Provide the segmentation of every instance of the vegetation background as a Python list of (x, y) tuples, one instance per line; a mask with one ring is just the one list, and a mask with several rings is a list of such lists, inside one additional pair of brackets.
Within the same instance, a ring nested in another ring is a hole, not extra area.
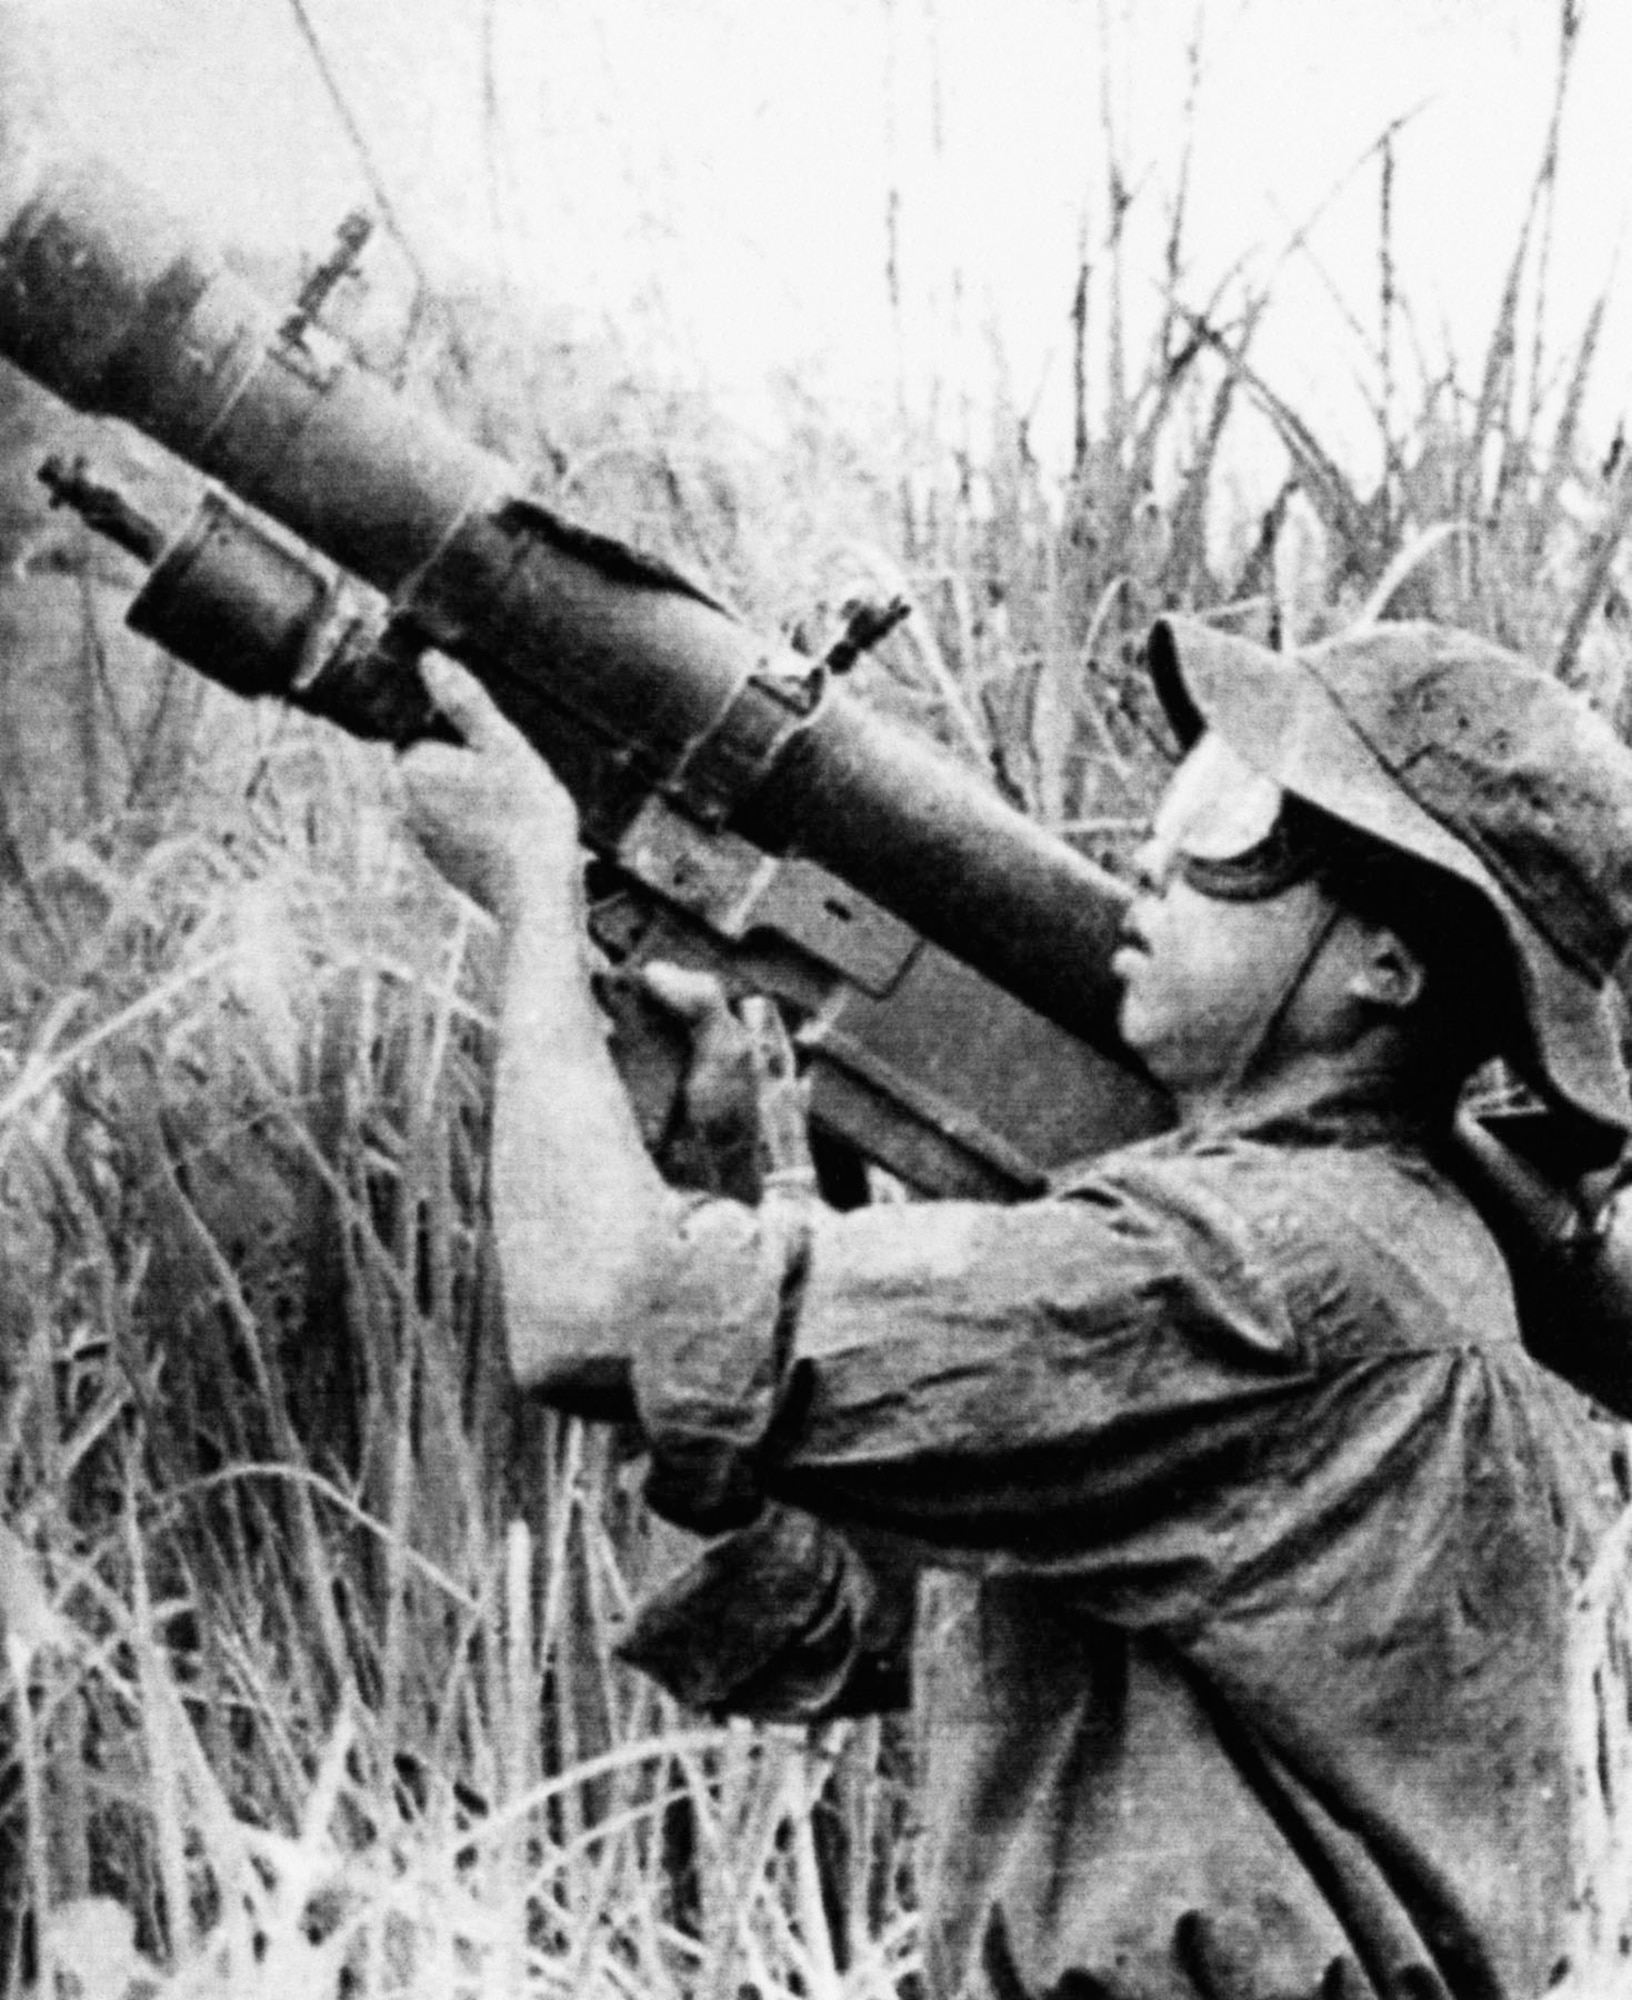
[[(8, 1995), (884, 1995), (914, 1990), (908, 1746), (877, 1723), (806, 1736), (699, 1722), (617, 1667), (611, 1650), (641, 1583), (676, 1552), (644, 1519), (628, 1441), (558, 1423), (505, 1391), (483, 1214), (490, 938), (400, 843), (387, 760), (319, 728), (238, 706), (136, 645), (119, 626), (134, 570), (45, 507), (32, 473), (47, 450), (86, 450), (159, 513), (180, 514), (192, 482), (137, 441), (85, 426), (7, 373), (0, 386), (0, 1603), (0, 1978)], [(599, 319), (517, 281), (538, 217), (521, 214), (502, 57), (521, 10), (442, 0), (452, 86), (473, 105), (467, 189), (511, 261), (484, 273), (420, 227), (431, 203), (380, 132), (425, 118), (411, 85), (442, 53), (423, 37), (395, 73), (313, 7), (233, 0), (231, 28), (276, 12), (289, 39), (214, 190), (237, 217), (263, 122), (299, 99), (385, 224), (378, 266), (335, 314), (370, 363), (533, 469), (552, 499), (701, 571), (764, 623), (820, 641), (849, 597), (905, 592), (915, 615), (864, 670), (871, 697), (915, 719), (1042, 819), (1115, 862), (1166, 756), (1130, 659), (1153, 610), (1184, 605), (1283, 643), (1369, 616), (1441, 616), (1523, 647), (1632, 723), (1625, 539), (1632, 489), (1605, 353), (1622, 311), (1610, 264), (1581, 292), (1578, 190), (1624, 174), (1595, 153), (1572, 181), (1573, 103), (1590, 25), (1574, 0), (1549, 9), (1547, 88), (1508, 124), (1511, 202), (1410, 214), (1411, 128), (1402, 102), (1281, 228), (1198, 253), (1195, 216), (1216, 208), (1213, 31), (1252, 25), (1254, 7), (1182, 10), (1179, 78), (1158, 143), (1139, 125), (1132, 18), (1109, 7), (1055, 9), (1075, 65), (1028, 81), (1080, 150), (1060, 238), (1009, 217), (1047, 311), (1046, 356), (986, 301), (945, 193), (973, 200), (951, 133), (959, 8), (870, 0), (809, 10), (785, 28), (814, 66), (840, 57), (850, 95), (889, 114), (864, 143), (833, 105), (834, 157), (862, 153), (877, 225), (848, 265), (836, 243), (832, 290), (884, 360), (859, 386), (803, 342), (780, 368), (714, 382), (659, 281), (710, 253), (698, 215), (666, 230), (661, 195), (632, 179), (625, 263), (654, 273), (647, 296)], [(1505, 250), (1438, 325), (1408, 246), (1496, 228)], [(303, 275), (282, 233), (236, 227), (239, 255), (275, 293)], [(612, 112), (558, 102), (558, 186)], [(6, 69), (8, 91), (66, 111), (82, 100), (32, 54)], [(0, 14), (14, 55), (73, 38), (72, 18)], [(696, 1), (679, 12), (707, 63), (738, 16)], [(1366, 243), (1363, 283), (1327, 267), (1324, 230)], [(153, 99), (152, 160), (192, 157)], [(661, 53), (675, 15), (642, 0)]]

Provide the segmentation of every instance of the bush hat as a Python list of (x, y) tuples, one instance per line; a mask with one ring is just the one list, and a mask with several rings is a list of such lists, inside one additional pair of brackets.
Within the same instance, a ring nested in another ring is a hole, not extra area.
[(1512, 653), (1465, 632), (1426, 623), (1379, 623), (1291, 653), (1275, 652), (1185, 617), (1158, 620), (1147, 643), (1152, 683), (1183, 746), (1213, 728), (1253, 769), (1336, 819), (1471, 884), (1496, 911), (1512, 950), (1529, 1047), (1503, 1051), (1541, 1095), (1586, 1123), (1579, 1141), (1602, 1162), (1614, 1156), (1632, 1130), (1632, 1100), (1620, 1042), (1622, 1000), (1614, 976), (1632, 935), (1632, 753), (1583, 700)]

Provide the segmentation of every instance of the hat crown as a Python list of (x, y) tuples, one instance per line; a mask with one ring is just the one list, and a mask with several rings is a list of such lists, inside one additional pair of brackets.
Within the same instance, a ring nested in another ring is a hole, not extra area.
[(1304, 651), (1301, 660), (1392, 780), (1449, 834), (1470, 849), (1560, 956), (1599, 983), (1610, 977), (1632, 937), (1632, 755), (1587, 703), (1510, 653), (1462, 632), (1421, 624), (1399, 624), (1353, 634)]

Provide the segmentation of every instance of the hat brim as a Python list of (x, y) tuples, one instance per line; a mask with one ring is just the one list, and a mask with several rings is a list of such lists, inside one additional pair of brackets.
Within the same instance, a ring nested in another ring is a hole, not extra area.
[(1214, 727), (1243, 759), (1274, 782), (1352, 827), (1437, 866), (1471, 885), (1494, 906), (1512, 947), (1530, 1048), (1510, 1052), (1517, 1068), (1545, 1095), (1587, 1123), (1580, 1142), (1602, 1164), (1615, 1156), (1632, 1127), (1632, 1093), (1621, 1053), (1617, 999), (1613, 982), (1596, 983), (1560, 956), (1475, 853), (1414, 800), (1385, 768), (1316, 675), (1291, 654), (1278, 653), (1187, 618), (1168, 618), (1154, 625), (1147, 648), (1152, 682), (1179, 740), (1187, 749), (1206, 727)]

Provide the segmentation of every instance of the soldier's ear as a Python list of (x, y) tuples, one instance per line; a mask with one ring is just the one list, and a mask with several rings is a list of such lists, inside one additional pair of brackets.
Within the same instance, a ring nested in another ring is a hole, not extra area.
[(1427, 986), (1427, 968), (1421, 956), (1393, 929), (1383, 924), (1364, 924), (1361, 929), (1347, 985), (1348, 996), (1376, 1007), (1402, 1013), (1419, 1003)]

